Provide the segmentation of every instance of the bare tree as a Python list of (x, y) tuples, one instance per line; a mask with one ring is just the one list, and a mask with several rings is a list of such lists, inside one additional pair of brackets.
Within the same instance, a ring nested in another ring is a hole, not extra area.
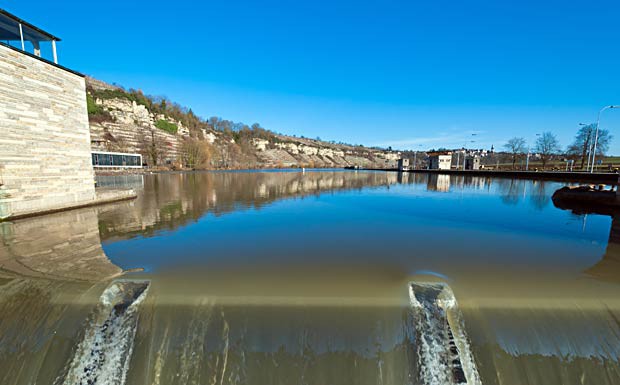
[(139, 138), (139, 144), (140, 152), (150, 165), (151, 166), (157, 166), (161, 160), (165, 158), (167, 151), (166, 145), (163, 142), (160, 137), (156, 136), (154, 130), (150, 130), (150, 135), (146, 135), (142, 134)]
[(591, 149), (592, 143), (594, 139), (595, 125), (594, 124), (590, 124), (581, 127), (578, 131), (574, 141), (569, 147), (567, 151), (569, 155), (578, 155), (580, 158), (580, 168), (583, 169), (585, 164), (586, 158), (590, 156)]
[(558, 141), (554, 134), (550, 132), (544, 132), (538, 138), (536, 142), (536, 151), (540, 154), (542, 163), (543, 171), (547, 163), (551, 156), (556, 153), (560, 151), (560, 146)]
[(504, 147), (509, 152), (512, 154), (512, 169), (514, 169), (518, 157), (524, 153), (526, 149), (526, 142), (524, 138), (515, 137), (508, 140)]
[(182, 156), (183, 160), (185, 166), (191, 168), (199, 168), (204, 166), (208, 163), (210, 155), (209, 147), (208, 143), (194, 139), (186, 139), (183, 143), (181, 151)]
[[(581, 168), (583, 169), (587, 158), (591, 156), (592, 145), (594, 141), (596, 126), (595, 124), (589, 124), (581, 127), (577, 133), (574, 142), (568, 147), (567, 154), (580, 158)], [(597, 156), (603, 156), (608, 149), (610, 141), (613, 137), (610, 135), (608, 130), (603, 129), (599, 129), (597, 144)]]

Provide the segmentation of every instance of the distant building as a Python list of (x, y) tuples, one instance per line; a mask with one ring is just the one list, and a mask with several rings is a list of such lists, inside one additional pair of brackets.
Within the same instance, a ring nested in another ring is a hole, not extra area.
[(94, 168), (142, 168), (142, 156), (139, 154), (119, 153), (111, 152), (92, 152), (91, 159), (92, 157), (92, 164)]
[(452, 161), (452, 152), (432, 152), (434, 153), (429, 153), (428, 168), (431, 170), (450, 170)]
[(474, 156), (466, 159), (465, 164), (465, 169), (468, 170), (479, 170), (481, 162), (480, 161), (480, 157), (478, 156)]
[(401, 171), (406, 171), (410, 170), (410, 160), (406, 158), (402, 158), (398, 159), (398, 170)]

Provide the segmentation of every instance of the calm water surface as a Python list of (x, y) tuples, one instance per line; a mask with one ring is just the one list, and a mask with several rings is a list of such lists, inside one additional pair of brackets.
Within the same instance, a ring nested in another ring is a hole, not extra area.
[[(278, 172), (219, 172), (109, 177), (100, 177), (100, 186), (134, 187), (140, 195), (137, 200), (0, 224), (0, 384), (80, 383), (72, 378), (82, 349), (94, 327), (112, 276), (150, 281), (149, 291), (136, 302), (135, 315), (127, 316), (110, 337), (101, 356), (126, 358), (127, 365), (121, 373), (100, 372), (113, 383), (144, 384), (402, 384), (434, 383), (423, 378), (411, 316), (407, 282), (445, 282), (451, 287), (458, 303), (482, 384), (619, 384), (620, 376), (620, 219), (599, 215), (578, 215), (556, 208), (549, 197), (562, 183), (438, 175), (340, 171)], [(129, 333), (135, 342), (129, 352), (118, 342)]]

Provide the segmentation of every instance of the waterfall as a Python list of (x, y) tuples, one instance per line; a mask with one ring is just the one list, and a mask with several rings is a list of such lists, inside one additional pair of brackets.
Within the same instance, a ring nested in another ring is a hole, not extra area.
[(134, 339), (138, 323), (138, 307), (147, 295), (149, 283), (145, 281), (115, 281), (101, 295), (100, 300), (86, 326), (83, 337), (69, 365), (68, 373), (62, 383), (66, 385), (93, 385), (97, 384), (124, 385), (133, 347)]
[(426, 385), (445, 385), (452, 384), (456, 385), (467, 384), (480, 385), (481, 383), (471, 351), (460, 312), (451, 289), (446, 284), (438, 283), (411, 283), (409, 288), (413, 319), (417, 342), (418, 374), (420, 383)]

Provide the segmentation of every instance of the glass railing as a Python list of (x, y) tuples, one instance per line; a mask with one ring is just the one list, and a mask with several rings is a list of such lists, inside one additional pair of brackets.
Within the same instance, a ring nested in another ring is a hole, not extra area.
[(56, 41), (61, 40), (54, 36), (24, 21), (1, 9), (0, 10), (0, 42), (5, 45), (22, 51), (58, 64), (58, 60), (56, 46)]

